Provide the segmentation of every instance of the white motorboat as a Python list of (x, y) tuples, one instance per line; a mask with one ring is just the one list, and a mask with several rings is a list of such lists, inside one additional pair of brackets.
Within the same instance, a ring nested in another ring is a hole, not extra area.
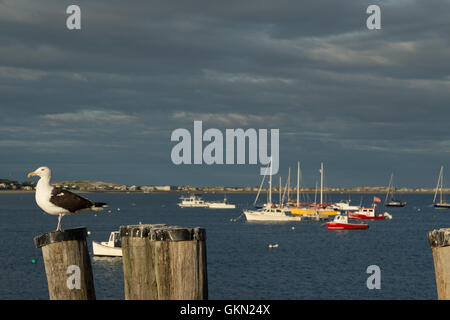
[(120, 236), (118, 231), (115, 231), (110, 233), (109, 241), (105, 242), (100, 242), (92, 241), (93, 250), (93, 254), (97, 256), (123, 257), (122, 256), (122, 252)]
[(236, 207), (236, 205), (235, 204), (227, 203), (227, 199), (225, 197), (223, 201), (224, 202), (207, 202), (208, 204), (208, 208), (213, 209), (235, 209)]
[(262, 209), (248, 210), (244, 210), (245, 218), (246, 216), (247, 221), (301, 221), (301, 217), (288, 215), (286, 210), (283, 210), (283, 208), (279, 208), (267, 202)]
[(178, 206), (183, 208), (186, 207), (202, 207), (204, 208), (209, 207), (209, 204), (198, 196), (192, 194), (188, 197), (180, 197), (181, 201), (179, 204), (178, 202)]
[(351, 200), (341, 200), (340, 202), (334, 203), (331, 207), (334, 209), (341, 211), (356, 211), (360, 210), (361, 207), (360, 206), (350, 205)]

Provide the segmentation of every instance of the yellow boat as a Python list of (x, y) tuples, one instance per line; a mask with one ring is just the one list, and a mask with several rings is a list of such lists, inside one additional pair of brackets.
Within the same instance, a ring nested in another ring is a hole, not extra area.
[[(298, 161), (297, 187), (297, 200), (296, 204), (290, 203), (289, 207), (290, 207), (291, 214), (296, 216), (301, 215), (313, 215), (317, 213), (320, 215), (324, 215), (333, 216), (338, 215), (339, 211), (329, 208), (327, 208), (324, 204), (310, 203), (305, 203), (301, 204), (299, 201), (300, 197), (299, 198), (300, 190), (300, 164)], [(323, 202), (323, 163), (321, 163), (321, 170), (320, 168), (321, 176), (321, 188), (320, 199), (321, 203)]]
[(338, 214), (339, 212), (339, 211), (332, 209), (320, 209), (318, 210), (319, 214), (325, 214), (329, 216), (334, 216)]
[(290, 210), (292, 215), (309, 215), (317, 213), (326, 215), (330, 216), (334, 216), (338, 214), (340, 212), (332, 209), (314, 208), (302, 207), (304, 208), (297, 208), (291, 207)]

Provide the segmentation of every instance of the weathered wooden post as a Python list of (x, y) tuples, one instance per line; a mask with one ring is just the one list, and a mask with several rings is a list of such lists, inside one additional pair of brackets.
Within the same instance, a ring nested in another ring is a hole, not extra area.
[(428, 240), (430, 245), (432, 249), (433, 256), (438, 297), (439, 300), (450, 300), (450, 228), (446, 228), (444, 229), (434, 230), (428, 233)]
[(195, 228), (160, 225), (147, 225), (120, 226), (120, 232), (122, 243), (125, 299), (130, 300), (199, 300), (208, 298), (207, 268), (206, 253), (206, 231), (202, 228)]
[(77, 228), (60, 231), (55, 231), (34, 237), (35, 246), (42, 249), (43, 256), (48, 284), (49, 295), (51, 300), (95, 300), (95, 292), (91, 264), (86, 241), (87, 232), (86, 228)]

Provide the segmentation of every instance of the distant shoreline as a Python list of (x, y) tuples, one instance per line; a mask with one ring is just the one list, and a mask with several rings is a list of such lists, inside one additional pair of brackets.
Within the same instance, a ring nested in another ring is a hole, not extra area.
[[(196, 190), (192, 191), (186, 190), (158, 191), (152, 191), (148, 192), (140, 191), (111, 191), (113, 190), (105, 191), (99, 191), (93, 190), (89, 191), (85, 190), (69, 190), (75, 193), (84, 194), (96, 193), (115, 194), (163, 194), (167, 193), (180, 194), (188, 194), (192, 193), (199, 194), (256, 194), (258, 191), (230, 191), (232, 190), (220, 191)], [(375, 191), (361, 191), (349, 190), (347, 191), (324, 191), (324, 193), (329, 194), (375, 194), (379, 195), (382, 194), (386, 194), (385, 192)], [(36, 191), (18, 190), (0, 190), (0, 194), (32, 194)], [(408, 191), (397, 191), (396, 194), (432, 194), (435, 192), (433, 190), (425, 191), (415, 191), (412, 190)], [(302, 191), (303, 194), (315, 194), (315, 191)], [(445, 194), (450, 194), (450, 192), (442, 192)], [(295, 194), (292, 194), (292, 197), (295, 198)], [(265, 192), (263, 189), (261, 192)], [(278, 191), (274, 192), (278, 194)]]

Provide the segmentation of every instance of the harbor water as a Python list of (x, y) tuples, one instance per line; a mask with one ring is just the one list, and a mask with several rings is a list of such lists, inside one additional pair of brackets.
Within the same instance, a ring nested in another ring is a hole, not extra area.
[[(437, 299), (432, 253), (427, 241), (427, 232), (439, 228), (450, 227), (450, 210), (436, 210), (429, 206), (433, 195), (425, 194), (401, 195), (401, 199), (409, 203), (403, 208), (378, 208), (391, 213), (392, 220), (368, 221), (369, 228), (365, 230), (328, 231), (324, 222), (306, 221), (282, 223), (247, 223), (244, 216), (234, 221), (254, 200), (255, 194), (227, 194), (228, 202), (237, 204), (237, 208), (230, 210), (195, 208), (178, 208), (177, 203), (181, 194), (103, 193), (94, 193), (84, 195), (95, 201), (107, 202), (110, 207), (99, 213), (83, 213), (72, 216), (65, 216), (62, 221), (63, 229), (84, 226), (89, 230), (88, 245), (92, 255), (92, 241), (107, 241), (111, 231), (118, 230), (120, 226), (140, 223), (151, 224), (158, 223), (183, 226), (198, 226), (206, 229), (207, 239), (207, 261), (209, 299), (288, 299)], [(49, 299), (41, 250), (34, 247), (33, 238), (37, 235), (55, 230), (58, 217), (46, 214), (38, 208), (32, 193), (0, 194), (1, 243), (0, 258), (2, 270), (0, 277), (0, 299)], [(122, 258), (100, 258), (91, 256), (92, 260), (97, 299), (124, 299)], [(377, 265), (381, 271), (381, 288), (369, 290), (366, 283), (371, 274), (365, 273), (370, 265)], [(328, 199), (337, 201), (350, 196), (354, 204), (359, 204), (362, 195), (332, 195)], [(204, 200), (223, 200), (222, 194), (204, 194)], [(363, 195), (363, 204), (370, 205), (374, 195)], [(279, 246), (270, 248), (271, 243)]]

